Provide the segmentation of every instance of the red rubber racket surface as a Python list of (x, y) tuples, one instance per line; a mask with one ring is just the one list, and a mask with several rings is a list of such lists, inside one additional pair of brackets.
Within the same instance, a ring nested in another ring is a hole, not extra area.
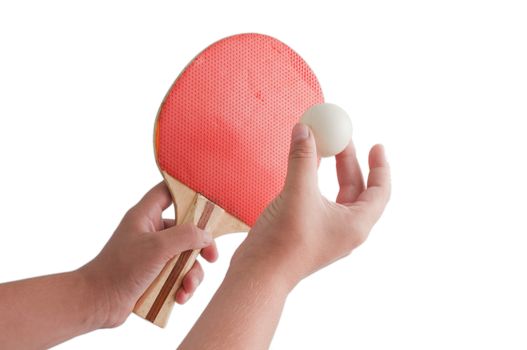
[(160, 108), (156, 125), (155, 138), (156, 155), (159, 168), (210, 200), (251, 227), (266, 205), (281, 191), (286, 173), (291, 129), (299, 120), (304, 111), (313, 105), (323, 102), (323, 95), (319, 84), (313, 72), (299, 55), (283, 43), (271, 37), (258, 34), (242, 34), (229, 37), (214, 43), (202, 52), (190, 63), (173, 84)]

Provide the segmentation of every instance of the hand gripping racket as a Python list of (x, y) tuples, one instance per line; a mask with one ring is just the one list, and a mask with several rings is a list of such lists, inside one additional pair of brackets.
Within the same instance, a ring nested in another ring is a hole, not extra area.
[[(285, 180), (291, 129), (299, 120), (304, 111), (313, 105), (324, 102), (320, 86), (314, 74), (300, 56), (283, 43), (269, 36), (257, 34), (240, 34), (223, 39), (208, 47), (192, 60), (175, 81), (161, 104), (155, 125), (154, 142), (157, 164), (170, 190), (176, 210), (176, 224), (191, 222), (203, 229), (211, 231), (214, 237), (231, 232), (248, 231), (269, 202), (279, 193)], [(175, 294), (200, 252), (196, 250), (182, 253), (170, 260), (160, 274), (136, 304), (135, 313), (161, 327), (165, 326), (175, 301)]]

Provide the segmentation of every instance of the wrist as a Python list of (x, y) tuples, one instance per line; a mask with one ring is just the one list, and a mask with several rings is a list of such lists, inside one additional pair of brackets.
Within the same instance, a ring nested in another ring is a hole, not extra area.
[(287, 294), (296, 286), (301, 279), (291, 266), (286, 256), (275, 252), (271, 254), (263, 248), (256, 253), (246, 250), (242, 244), (235, 253), (232, 258), (228, 272), (229, 275), (244, 276), (249, 276), (253, 279), (263, 283), (270, 284), (277, 290), (285, 292)]
[(104, 287), (97, 282), (97, 276), (93, 275), (89, 270), (83, 267), (71, 273), (76, 275), (79, 282), (79, 284), (84, 291), (84, 296), (85, 298), (84, 303), (89, 307), (89, 320), (92, 330), (112, 327), (109, 325), (110, 313), (110, 303)]

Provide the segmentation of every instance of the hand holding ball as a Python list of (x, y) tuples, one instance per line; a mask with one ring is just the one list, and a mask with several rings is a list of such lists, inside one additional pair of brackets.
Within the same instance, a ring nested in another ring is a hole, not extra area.
[(309, 126), (313, 133), (316, 142), (318, 155), (322, 157), (328, 157), (333, 156), (343, 151), (350, 142), (352, 134), (352, 127), (350, 119), (346, 112), (336, 104), (325, 103), (313, 106), (305, 112), (301, 118), (301, 123)]

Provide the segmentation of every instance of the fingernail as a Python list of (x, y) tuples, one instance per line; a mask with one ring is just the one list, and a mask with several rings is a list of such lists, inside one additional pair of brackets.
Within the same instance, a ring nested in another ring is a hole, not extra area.
[(382, 153), (386, 162), (388, 162), (388, 158), (386, 154), (386, 150), (383, 144), (379, 144), (380, 149), (381, 147)]
[(187, 295), (186, 293), (182, 301), (183, 304), (187, 302), (190, 298), (190, 294), (187, 293)]
[(213, 239), (212, 234), (210, 231), (204, 230), (203, 229), (203, 233), (205, 242), (212, 242)]
[(302, 140), (306, 139), (309, 135), (309, 130), (307, 126), (301, 123), (297, 123), (294, 127), (292, 133), (292, 138), (293, 142), (301, 141)]
[(194, 278), (194, 281), (193, 282), (196, 287), (196, 288), (201, 284), (201, 280), (198, 278)]

